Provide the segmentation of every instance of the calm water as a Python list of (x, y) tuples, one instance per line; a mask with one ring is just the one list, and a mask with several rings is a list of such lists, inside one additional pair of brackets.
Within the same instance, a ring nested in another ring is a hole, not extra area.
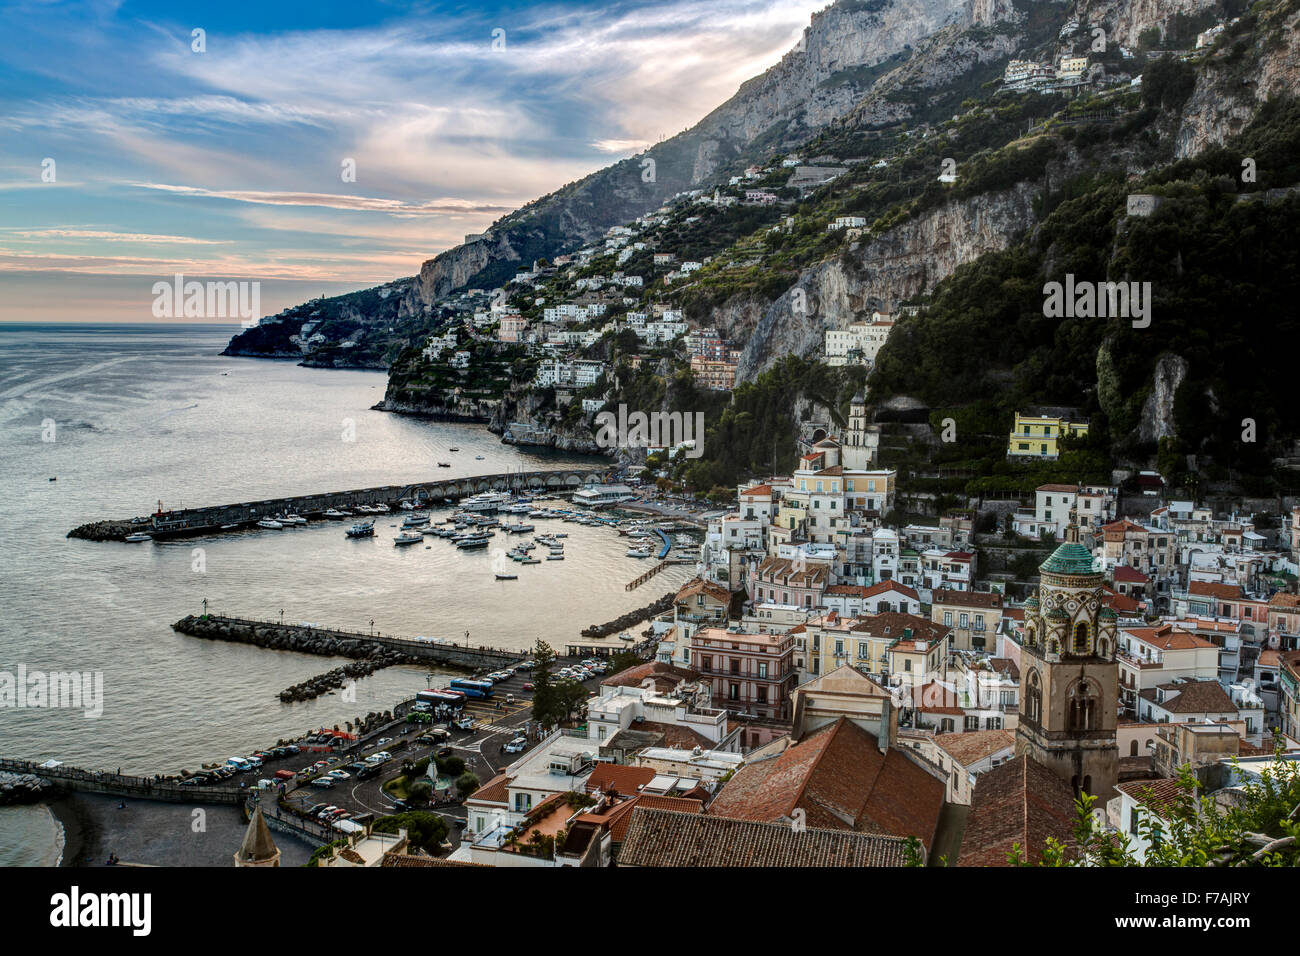
[[(628, 542), (611, 531), (567, 524), (566, 561), (517, 568), (519, 581), (496, 582), (490, 553), (463, 553), (439, 538), (407, 549), (392, 546), (396, 520), (379, 518), (374, 539), (347, 540), (339, 522), (164, 543), (93, 543), (65, 538), (68, 529), (91, 519), (148, 514), (159, 498), (167, 508), (560, 465), (585, 459), (506, 447), (482, 426), (426, 422), (369, 410), (384, 395), (384, 373), (304, 369), (290, 363), (220, 357), (232, 329), (220, 326), (0, 326), (0, 468), (5, 546), (0, 549), (0, 669), (102, 671), (105, 706), (99, 719), (59, 709), (0, 709), (0, 755), (148, 773), (172, 772), (385, 708), (424, 685), (423, 670), (393, 667), (359, 682), (355, 704), (333, 695), (286, 706), (276, 696), (281, 689), (338, 665), (338, 660), (209, 642), (178, 635), (168, 625), (207, 602), (217, 612), (355, 627), (408, 635), (427, 634), (525, 648), (540, 637), (560, 647), (583, 627), (637, 607), (688, 579), (689, 568), (672, 568), (635, 593), (623, 589), (647, 564), (623, 556)], [(31, 858), (14, 832), (49, 830), (43, 816), (0, 810), (0, 863)], [(351, 421), (356, 441), (341, 440)]]

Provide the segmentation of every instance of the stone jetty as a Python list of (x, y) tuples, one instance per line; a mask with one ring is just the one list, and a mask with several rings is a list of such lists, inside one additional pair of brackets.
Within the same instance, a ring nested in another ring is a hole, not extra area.
[(33, 774), (0, 771), (0, 806), (32, 803), (41, 801), (50, 796), (53, 789), (48, 781)]
[(660, 598), (640, 609), (629, 612), (605, 624), (588, 626), (580, 632), (583, 637), (592, 638), (602, 638), (627, 629), (647, 619), (666, 612), (672, 607), (676, 592), (668, 592)]
[(287, 688), (279, 693), (281, 702), (295, 702), (313, 699), (344, 686), (347, 682), (369, 676), (379, 669), (395, 665), (421, 663), (420, 659), (382, 648), (376, 655), (364, 660), (354, 661)]

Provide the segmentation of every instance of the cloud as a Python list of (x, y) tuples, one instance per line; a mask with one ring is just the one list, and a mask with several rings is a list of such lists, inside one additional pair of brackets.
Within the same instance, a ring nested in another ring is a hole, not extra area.
[(435, 199), (412, 204), (400, 200), (356, 195), (242, 190), (213, 190), (200, 187), (157, 183), (131, 183), (137, 188), (157, 190), (189, 196), (224, 199), (238, 202), (286, 206), (311, 206), (345, 210), (362, 210), (383, 212), (402, 216), (503, 213), (510, 211), (515, 207), (473, 202), (454, 198)]

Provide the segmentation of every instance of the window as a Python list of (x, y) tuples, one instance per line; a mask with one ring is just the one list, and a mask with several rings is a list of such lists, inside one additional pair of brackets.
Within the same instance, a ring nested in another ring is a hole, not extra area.
[(729, 686), (729, 693), (728, 695), (730, 700), (735, 701), (739, 700), (740, 696), (739, 688), (739, 684), (731, 683)]
[(964, 629), (969, 628), (969, 615), (966, 613), (960, 613), (960, 627)]
[(759, 703), (767, 703), (767, 688), (764, 686), (759, 686), (756, 690), (756, 701)]
[(767, 662), (759, 662), (757, 666), (758, 670), (757, 675), (759, 678), (766, 679), (768, 675), (768, 666)]
[(729, 662), (730, 673), (734, 675), (740, 675), (740, 661), (736, 659), (731, 659)]
[(515, 796), (515, 808), (516, 812), (526, 812), (531, 809), (532, 803), (532, 795), (527, 793), (517, 793)]
[(1069, 730), (1075, 732), (1084, 732), (1096, 730), (1098, 702), (1090, 687), (1086, 682), (1081, 680), (1076, 682), (1070, 690), (1068, 711), (1069, 717)]
[(943, 622), (945, 627), (951, 627), (953, 622), (953, 615), (951, 611), (944, 611), (944, 620)]
[(978, 716), (972, 715), (966, 715), (964, 721), (965, 730), (969, 731), (978, 730), (979, 728), (979, 720)]
[(981, 614), (976, 614), (974, 628), (977, 631), (981, 631), (985, 630), (984, 621), (984, 616)]
[(1041, 684), (1037, 671), (1032, 671), (1027, 682), (1026, 695), (1026, 718), (1036, 723), (1041, 722), (1042, 691)]

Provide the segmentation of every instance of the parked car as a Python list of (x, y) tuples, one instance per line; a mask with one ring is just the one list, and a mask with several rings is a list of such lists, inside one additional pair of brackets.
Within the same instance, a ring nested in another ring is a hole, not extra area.
[(317, 803), (306, 809), (306, 813), (313, 816), (330, 806), (326, 803)]
[(454, 751), (452, 747), (441, 747), (436, 752), (436, 756), (439, 758), (446, 758), (452, 756)]
[(363, 780), (370, 779), (378, 775), (382, 772), (382, 762), (378, 762), (373, 764), (367, 765), (364, 769), (357, 772), (356, 776), (358, 780)]
[(325, 789), (334, 787), (336, 782), (334, 778), (327, 776), (322, 776), (316, 778), (311, 781), (311, 785), (318, 788)]
[(530, 692), (535, 690), (535, 685), (531, 682), (525, 682), (522, 686), (522, 691)]
[(381, 747), (392, 742), (394, 738), (388, 737), (384, 737), (375, 741), (375, 745)]
[(322, 818), (333, 811), (339, 809), (332, 805), (326, 805), (312, 815), (318, 818)]
[(526, 739), (522, 737), (518, 737), (505, 744), (503, 748), (504, 752), (513, 754), (523, 752), (527, 747), (527, 743)]
[(343, 770), (338, 769), (327, 772), (326, 776), (333, 778), (339, 781), (343, 781), (351, 778), (351, 774)]

